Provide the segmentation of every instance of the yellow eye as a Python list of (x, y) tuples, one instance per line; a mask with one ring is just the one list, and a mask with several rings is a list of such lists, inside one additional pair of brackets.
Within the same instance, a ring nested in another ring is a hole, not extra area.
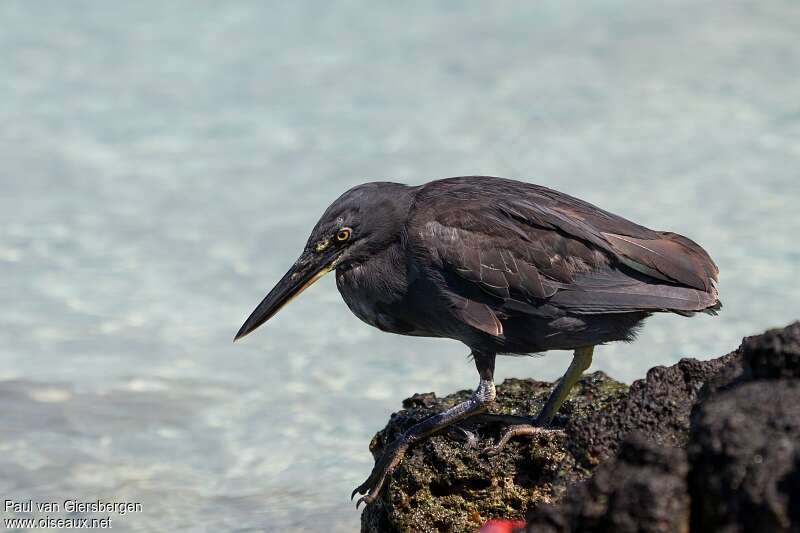
[(342, 228), (337, 232), (336, 236), (336, 240), (340, 242), (343, 242), (349, 240), (351, 236), (351, 230), (348, 228)]

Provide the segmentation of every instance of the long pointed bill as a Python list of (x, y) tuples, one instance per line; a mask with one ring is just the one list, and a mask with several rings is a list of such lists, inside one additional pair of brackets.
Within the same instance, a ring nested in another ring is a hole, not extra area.
[(300, 258), (267, 295), (244, 323), (234, 338), (235, 341), (249, 334), (275, 315), (284, 306), (334, 268), (336, 256), (328, 253), (320, 256), (304, 253)]

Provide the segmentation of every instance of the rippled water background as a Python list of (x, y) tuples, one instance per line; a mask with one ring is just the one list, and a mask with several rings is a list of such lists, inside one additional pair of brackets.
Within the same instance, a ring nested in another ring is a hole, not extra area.
[[(444, 394), (475, 385), (476, 373), (456, 342), (389, 336), (360, 323), (342, 304), (332, 279), (325, 279), (247, 340), (234, 346), (230, 340), (244, 318), (294, 259), (321, 211), (345, 189), (364, 180), (389, 178), (410, 183), (459, 174), (495, 174), (527, 179), (574, 194), (652, 227), (683, 232), (706, 246), (721, 267), (724, 312), (718, 317), (655, 316), (634, 344), (601, 348), (593, 366), (627, 382), (642, 376), (651, 365), (673, 363), (683, 356), (712, 357), (736, 347), (741, 337), (799, 317), (800, 217), (800, 4), (793, 1), (711, 2), (499, 2), (485, 3), (169, 2), (6, 2), (0, 3), (0, 347), (0, 498), (141, 501), (144, 511), (114, 520), (114, 529), (134, 531), (354, 530), (359, 520), (347, 497), (373, 465), (366, 444), (404, 397), (425, 390)], [(556, 378), (568, 364), (568, 354), (556, 352), (543, 359), (500, 359), (498, 377)]]

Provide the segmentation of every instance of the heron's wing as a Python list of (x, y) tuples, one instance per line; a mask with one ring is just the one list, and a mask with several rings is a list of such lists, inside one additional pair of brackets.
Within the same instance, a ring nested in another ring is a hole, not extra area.
[(698, 245), (689, 239), (675, 233), (654, 231), (571, 196), (538, 186), (533, 186), (534, 195), (508, 198), (496, 206), (509, 216), (525, 223), (561, 232), (589, 243), (611, 255), (616, 260), (650, 277), (705, 291), (711, 291), (717, 279), (718, 269), (708, 254)]
[[(424, 255), (429, 266), (436, 270), (436, 275), (441, 276), (447, 289), (441, 293), (448, 299), (452, 311), (469, 325), (492, 335), (499, 336), (504, 332), (500, 318), (514, 314), (541, 314), (536, 302), (541, 302), (556, 293), (559, 283), (541, 274), (532, 255), (540, 255), (540, 262), (548, 260), (544, 251), (526, 240), (523, 248), (515, 247), (513, 240), (502, 236), (491, 236), (469, 229), (458, 228), (431, 220), (413, 239), (418, 254)], [(498, 245), (497, 238), (503, 239), (504, 244)]]
[[(475, 288), (492, 297), (491, 307), (500, 312), (540, 311), (547, 304), (578, 313), (598, 313), (665, 310), (688, 313), (716, 306), (716, 267), (705, 252), (690, 240), (678, 235), (652, 231), (574, 198), (540, 187), (504, 180), (491, 179), (476, 187), (474, 182), (450, 184), (445, 194), (421, 194), (415, 208), (418, 215), (410, 233), (444, 272), (457, 276), (463, 282), (450, 284), (465, 297), (475, 299)], [(508, 188), (497, 190), (497, 182), (509, 184)]]
[(593, 272), (578, 274), (570, 286), (557, 292), (549, 301), (550, 305), (580, 314), (591, 314), (622, 313), (636, 311), (650, 312), (667, 311), (688, 315), (702, 310), (714, 315), (721, 306), (715, 294), (688, 287), (652, 280), (637, 272), (622, 270), (610, 266)]
[[(516, 296), (523, 301), (548, 298), (571, 281), (572, 274), (567, 261), (555, 251), (557, 239), (561, 245), (569, 245), (569, 241), (543, 231), (540, 240), (534, 240), (524, 233), (505, 234), (499, 227), (490, 227), (486, 224), (484, 230), (476, 229), (474, 224), (467, 228), (457, 226), (444, 213), (436, 220), (427, 223), (419, 236), (420, 241), (438, 266), (491, 295), (504, 299)], [(551, 246), (548, 251), (548, 240)]]

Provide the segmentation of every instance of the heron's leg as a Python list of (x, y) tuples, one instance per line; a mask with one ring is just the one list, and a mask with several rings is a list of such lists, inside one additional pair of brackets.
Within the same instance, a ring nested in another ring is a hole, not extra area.
[(381, 456), (376, 462), (367, 480), (354, 490), (351, 497), (357, 493), (364, 494), (357, 502), (357, 507), (363, 502), (370, 504), (376, 499), (388, 475), (392, 473), (401, 461), (409, 447), (418, 441), (435, 433), (454, 423), (486, 410), (496, 396), (493, 376), (495, 361), (495, 353), (472, 352), (480, 378), (479, 385), (469, 399), (441, 413), (436, 414), (414, 425), (385, 448)]
[(575, 384), (581, 377), (584, 371), (590, 367), (592, 360), (593, 350), (594, 346), (589, 346), (576, 349), (571, 363), (566, 372), (559, 382), (555, 389), (548, 398), (547, 402), (537, 418), (537, 425), (542, 426), (549, 425)]
[(513, 437), (534, 435), (554, 431), (543, 428), (551, 423), (553, 418), (569, 394), (572, 388), (591, 364), (594, 346), (578, 348), (574, 352), (573, 359), (565, 374), (559, 381), (555, 389), (550, 395), (544, 407), (538, 416), (534, 424), (522, 424), (510, 426), (504, 433), (496, 444), (487, 448), (485, 452), (490, 455), (497, 454)]

